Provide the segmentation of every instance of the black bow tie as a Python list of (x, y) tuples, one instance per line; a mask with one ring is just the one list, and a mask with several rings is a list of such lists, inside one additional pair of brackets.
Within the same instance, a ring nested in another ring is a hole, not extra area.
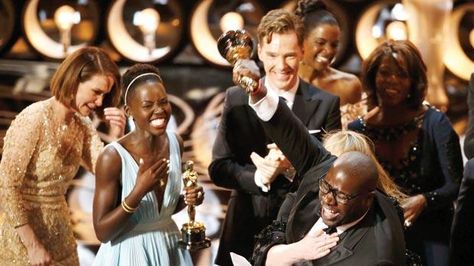
[(327, 234), (331, 234), (337, 232), (336, 227), (328, 227), (322, 230)]

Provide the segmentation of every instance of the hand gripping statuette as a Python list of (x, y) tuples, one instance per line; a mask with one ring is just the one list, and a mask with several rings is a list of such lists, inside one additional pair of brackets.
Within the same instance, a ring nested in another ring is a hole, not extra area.
[[(220, 54), (233, 66), (238, 60), (245, 59), (250, 59), (253, 48), (253, 42), (251, 37), (246, 31), (242, 30), (230, 30), (220, 36), (217, 42), (218, 49)], [(238, 80), (239, 85), (246, 90), (247, 94), (253, 92), (258, 86), (258, 82), (249, 77), (245, 76), (241, 76)]]
[[(190, 221), (182, 225), (181, 232), (181, 239), (179, 240), (179, 244), (180, 248), (186, 249), (191, 251), (195, 251), (206, 248), (210, 246), (210, 239), (206, 237), (205, 232), (206, 228), (202, 223), (195, 221), (195, 206), (191, 204), (187, 206), (187, 213)], [(197, 186), (197, 182), (198, 176), (197, 172), (193, 170), (193, 161), (187, 161), (185, 165), (185, 171), (182, 175), (185, 187), (192, 187)]]

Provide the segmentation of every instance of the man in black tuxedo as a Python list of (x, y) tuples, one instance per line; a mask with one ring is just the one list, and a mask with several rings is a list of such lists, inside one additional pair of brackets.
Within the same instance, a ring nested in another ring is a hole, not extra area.
[[(215, 263), (219, 265), (232, 265), (229, 252), (233, 252), (250, 259), (254, 243), (254, 236), (275, 219), (284, 197), (297, 182), (298, 177), (291, 176), (288, 161), (281, 157), (277, 159), (271, 157), (266, 146), (274, 141), (265, 135), (260, 122), (254, 112), (248, 105), (249, 98), (241, 88), (233, 87), (227, 90), (224, 109), (213, 151), (213, 160), (209, 168), (209, 174), (215, 184), (232, 190), (220, 240), (219, 249)], [(303, 26), (300, 20), (292, 13), (282, 10), (273, 10), (263, 17), (258, 28), (258, 57), (262, 61), (266, 76), (260, 81), (284, 99), (293, 112), (309, 130), (330, 131), (341, 128), (339, 105), (339, 98), (314, 87), (298, 78), (297, 74), (300, 61), (302, 57)]]
[(449, 265), (454, 266), (472, 265), (474, 261), (474, 251), (473, 253), (474, 245), (474, 159), (470, 159), (466, 164), (464, 170), (464, 175), (461, 184), (458, 197), (451, 230), (450, 252), (449, 259)]
[(468, 125), (464, 143), (464, 151), (468, 159), (469, 159), (464, 168), (464, 173), (459, 192), (451, 230), (450, 252), (450, 256), (449, 264), (453, 266), (469, 265), (474, 262), (474, 182), (474, 73), (471, 74), (470, 83), (468, 91), (468, 106), (469, 110)]
[[(311, 137), (304, 126), (289, 110), (273, 91), (267, 89), (261, 85), (252, 93), (250, 103), (260, 118), (265, 132), (276, 144), (303, 178), (297, 191), (288, 195), (278, 215), (278, 219), (261, 233), (255, 250), (254, 265), (268, 265), (283, 264), (288, 265), (298, 263), (304, 265), (405, 265), (405, 245), (401, 214), (390, 199), (376, 190), (378, 175), (374, 162), (364, 154), (357, 152), (344, 153), (338, 158), (329, 153), (317, 139)], [(328, 231), (335, 230), (339, 236), (338, 244), (330, 249), (324, 246), (328, 237), (324, 234), (309, 234), (314, 230), (328, 228)], [(242, 75), (251, 76), (253, 80), (258, 80), (258, 74), (244, 67), (236, 71), (238, 76)], [(301, 253), (302, 247), (309, 247), (308, 243), (314, 243), (314, 249), (307, 248)], [(251, 63), (244, 63), (239, 66), (244, 66)], [(322, 247), (316, 243), (323, 243)]]

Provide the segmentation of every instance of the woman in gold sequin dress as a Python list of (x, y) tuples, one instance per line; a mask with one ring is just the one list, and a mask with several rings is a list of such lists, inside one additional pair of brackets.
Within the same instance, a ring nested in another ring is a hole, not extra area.
[(299, 0), (296, 14), (301, 17), (304, 24), (304, 56), (299, 68), (299, 75), (302, 79), (316, 87), (324, 90), (340, 97), (341, 122), (343, 130), (347, 128), (347, 124), (361, 115), (365, 114), (367, 108), (365, 103), (362, 99), (362, 89), (360, 81), (357, 76), (349, 73), (338, 70), (330, 66), (336, 55), (339, 44), (341, 32), (339, 25), (334, 15), (327, 10), (324, 4), (321, 0)]
[(78, 258), (65, 194), (80, 165), (92, 171), (99, 153), (103, 145), (88, 116), (96, 110), (102, 112), (104, 106), (113, 106), (118, 102), (120, 95), (119, 82), (120, 78), (118, 67), (100, 48), (88, 47), (79, 50), (67, 57), (52, 77), (50, 89), (54, 97), (34, 103), (23, 110), (12, 123), (6, 134), (3, 151), (3, 157), (0, 164), (0, 183), (3, 212), (0, 216), (0, 261), (9, 265), (79, 265)]

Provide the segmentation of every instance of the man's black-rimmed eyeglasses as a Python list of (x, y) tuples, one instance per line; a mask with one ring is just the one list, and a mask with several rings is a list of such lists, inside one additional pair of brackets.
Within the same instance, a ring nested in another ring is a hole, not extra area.
[(325, 195), (329, 193), (330, 192), (338, 204), (346, 204), (351, 200), (362, 194), (362, 192), (354, 194), (348, 194), (338, 190), (330, 185), (324, 178), (320, 178), (319, 181), (319, 188), (321, 195)]

